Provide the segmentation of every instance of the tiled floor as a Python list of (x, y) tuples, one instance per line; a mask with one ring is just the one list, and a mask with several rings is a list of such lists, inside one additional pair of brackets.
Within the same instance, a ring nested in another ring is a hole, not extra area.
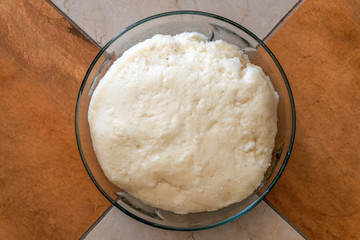
[[(56, 11), (44, 1), (30, 0), (2, 0), (0, 4), (0, 191), (0, 239), (79, 239), (88, 228), (97, 220), (110, 205), (94, 186), (83, 167), (77, 151), (74, 130), (74, 110), (77, 93), (83, 77), (90, 63), (99, 50), (91, 44)], [(306, 0), (268, 40), (267, 44), (280, 61), (289, 79), (293, 92), (297, 109), (297, 132), (293, 153), (282, 177), (267, 198), (283, 214), (311, 239), (358, 239), (360, 235), (360, 174), (359, 158), (360, 154), (360, 109), (360, 83), (359, 79), (360, 59), (360, 2), (355, 0)]]
[(267, 198), (298, 227), (311, 239), (359, 239), (360, 233), (360, 163), (360, 123), (360, 80), (359, 76), (360, 68), (360, 1), (341, 0), (306, 0), (301, 6), (281, 27), (270, 39), (267, 43), (282, 64), (288, 76), (294, 95), (297, 114), (297, 129), (295, 143), (289, 164), (280, 180)]
[(225, 239), (235, 239), (244, 240), (255, 239), (300, 240), (306, 239), (298, 232), (293, 228), (277, 213), (263, 201), (251, 211), (238, 219), (222, 226), (207, 230), (191, 232), (183, 232), (160, 230), (143, 224), (125, 215), (115, 207), (111, 207), (101, 220), (83, 236), (83, 240), (94, 240), (101, 239), (105, 240), (116, 239), (119, 235), (124, 239), (167, 239), (171, 240), (180, 239), (212, 240)]
[(52, 3), (66, 16), (70, 19), (97, 44), (102, 47), (113, 37), (119, 32), (129, 25), (146, 17), (163, 12), (179, 10), (195, 10), (204, 11), (224, 16), (246, 27), (255, 33), (259, 38), (264, 39), (291, 10), (301, 1), (299, 0), (270, 0), (266, 1), (260, 0), (226, 0), (222, 1), (212, 0), (176, 0), (164, 1), (160, 0), (150, 1), (141, 1), (137, 0), (131, 1), (123, 1), (109, 0), (105, 1), (97, 0), (51, 0)]
[[(93, 0), (87, 1), (63, 0), (52, 0), (53, 5), (64, 14), (74, 25), (78, 27), (91, 38), (91, 40), (100, 46), (104, 46), (114, 35), (130, 24), (143, 18), (160, 12), (183, 9), (189, 9), (205, 11), (215, 13), (229, 18), (242, 24), (263, 39), (270, 34), (275, 27), (279, 25), (281, 20), (289, 15), (291, 10), (295, 8), (300, 2), (296, 0), (288, 1), (283, 0), (261, 1), (238, 0), (216, 1), (154, 1), (148, 1), (144, 2), (138, 1), (130, 1), (125, 4), (118, 1), (105, 1)], [(261, 209), (236, 221), (237, 224), (233, 224), (226, 227), (233, 235), (242, 236), (254, 235), (258, 238), (268, 236), (277, 237), (281, 239), (279, 233), (286, 233), (291, 234), (292, 239), (301, 237), (287, 222), (280, 217), (266, 204), (262, 202)], [(129, 218), (120, 214), (118, 209), (112, 208), (100, 222), (91, 231), (85, 239), (97, 239), (91, 236), (106, 236), (110, 239), (126, 229), (130, 229), (133, 231), (127, 231), (129, 237), (136, 237), (131, 233), (139, 233), (160, 238), (164, 231), (160, 231), (152, 228), (146, 228), (141, 224), (131, 221), (124, 221)], [(216, 238), (223, 238), (222, 230), (219, 228), (211, 231), (203, 231), (196, 234), (196, 239), (203, 239), (203, 236), (211, 235)], [(166, 234), (173, 239), (181, 236), (185, 236), (184, 233), (176, 233)], [(256, 227), (251, 228), (247, 231), (240, 227), (246, 223)], [(256, 220), (265, 218), (264, 223)], [(274, 230), (272, 231), (260, 231), (265, 229)], [(283, 239), (289, 239), (287, 236)]]

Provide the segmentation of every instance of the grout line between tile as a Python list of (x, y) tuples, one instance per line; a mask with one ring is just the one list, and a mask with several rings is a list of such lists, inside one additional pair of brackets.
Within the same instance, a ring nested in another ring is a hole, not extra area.
[(280, 27), (292, 14), (296, 11), (305, 0), (299, 0), (284, 16), (274, 27), (265, 37), (263, 40), (263, 42), (267, 43), (266, 42)]
[(73, 21), (59, 8), (50, 0), (46, 0), (48, 4), (49, 4), (59, 13), (75, 28), (89, 41), (93, 44), (99, 49), (102, 49), (102, 47), (96, 42), (84, 31)]
[(109, 205), (111, 206), (107, 209), (105, 211), (96, 221), (92, 224), (80, 238), (80, 240), (84, 240), (87, 236), (101, 221), (115, 206), (113, 205)]
[(286, 222), (297, 232), (305, 239), (308, 240), (310, 239), (302, 232), (283, 215), (278, 209), (274, 206), (265, 198), (262, 200), (274, 211)]

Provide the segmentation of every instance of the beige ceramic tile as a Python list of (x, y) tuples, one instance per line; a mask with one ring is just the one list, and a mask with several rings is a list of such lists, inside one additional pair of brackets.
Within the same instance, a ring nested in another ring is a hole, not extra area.
[(207, 230), (191, 232), (180, 232), (157, 229), (139, 222), (127, 216), (115, 207), (111, 207), (109, 211), (104, 217), (83, 239), (88, 240), (93, 240), (100, 239), (104, 240), (117, 239), (166, 239), (175, 240), (182, 239), (205, 240), (229, 239), (248, 240), (252, 239), (261, 240), (266, 239), (289, 240), (303, 240), (304, 238), (282, 218), (269, 206), (264, 202), (260, 202), (255, 208), (243, 216), (236, 220), (219, 227)]
[(106, 0), (108, 1), (94, 0), (52, 0), (51, 2), (56, 6), (92, 39), (99, 45), (103, 46), (114, 36), (120, 31), (131, 24), (146, 17), (162, 12), (178, 10), (197, 10), (209, 12), (226, 17), (246, 27), (255, 33), (259, 38), (264, 39), (287, 13), (300, 1), (298, 0), (226, 0), (222, 1), (214, 0), (173, 0), (163, 1), (159, 0), (145, 1), (138, 0), (130, 1)]

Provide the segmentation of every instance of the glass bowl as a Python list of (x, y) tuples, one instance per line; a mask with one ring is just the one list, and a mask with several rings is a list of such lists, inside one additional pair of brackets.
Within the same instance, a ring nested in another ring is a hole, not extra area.
[[(295, 107), (290, 87), (285, 74), (278, 61), (269, 49), (261, 40), (248, 30), (235, 22), (220, 16), (208, 13), (195, 11), (177, 11), (159, 14), (149, 17), (133, 24), (119, 33), (103, 47), (91, 64), (80, 87), (76, 107), (75, 123), (78, 148), (84, 165), (91, 179), (99, 190), (112, 204), (125, 213), (135, 219), (152, 226), (165, 229), (185, 231), (208, 229), (231, 221), (241, 216), (256, 206), (270, 191), (278, 180), (284, 169), (290, 156), (294, 140), (295, 130)], [(216, 211), (186, 214), (177, 214), (149, 206), (136, 199), (126, 192), (113, 185), (105, 176), (96, 158), (92, 145), (87, 117), (89, 104), (94, 90), (113, 62), (132, 46), (157, 34), (166, 34), (173, 35), (185, 32), (194, 32), (203, 33), (210, 40), (216, 40), (221, 39), (239, 47), (247, 54), (252, 62), (262, 67), (264, 71), (269, 77), (279, 95), (278, 114), (278, 131), (275, 142), (275, 148), (273, 152), (271, 164), (261, 184), (251, 196), (242, 201)]]

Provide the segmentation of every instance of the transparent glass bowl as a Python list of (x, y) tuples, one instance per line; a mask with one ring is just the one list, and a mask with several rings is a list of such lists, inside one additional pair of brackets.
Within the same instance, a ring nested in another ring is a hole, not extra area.
[[(84, 165), (93, 182), (102, 194), (116, 207), (128, 215), (142, 222), (159, 228), (184, 231), (208, 229), (231, 221), (241, 216), (256, 206), (272, 189), (284, 170), (291, 153), (295, 134), (295, 107), (290, 87), (284, 72), (276, 58), (269, 49), (261, 40), (248, 30), (240, 25), (226, 18), (208, 13), (193, 11), (176, 11), (155, 15), (135, 23), (125, 29), (108, 42), (91, 63), (80, 88), (76, 106), (75, 122), (76, 126), (76, 134), (79, 151)], [(271, 165), (265, 175), (264, 181), (253, 194), (244, 200), (217, 211), (186, 214), (186, 215), (177, 214), (152, 207), (144, 204), (111, 183), (105, 176), (96, 158), (92, 145), (87, 117), (89, 104), (94, 90), (101, 79), (114, 61), (133, 45), (157, 34), (168, 34), (172, 35), (194, 31), (204, 34), (211, 40), (221, 39), (239, 47), (247, 54), (252, 62), (262, 67), (264, 71), (269, 77), (279, 95), (278, 114), (278, 130)]]

